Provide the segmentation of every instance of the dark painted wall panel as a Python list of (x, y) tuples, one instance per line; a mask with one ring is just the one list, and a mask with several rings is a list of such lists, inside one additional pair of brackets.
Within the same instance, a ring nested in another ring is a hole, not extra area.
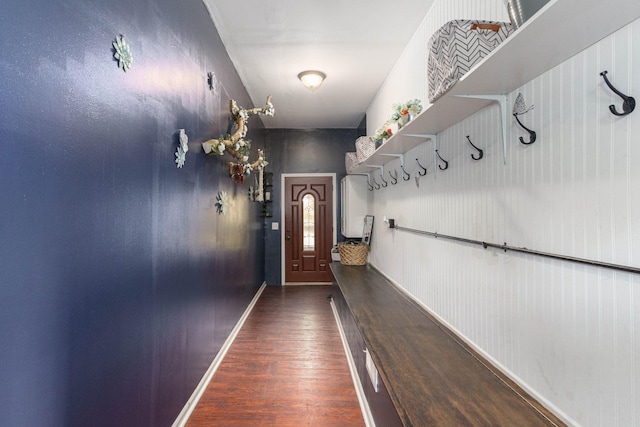
[[(0, 5), (0, 129), (0, 189), (0, 412), (4, 425), (71, 426), (164, 426), (172, 423), (264, 278), (264, 229), (259, 205), (246, 200), (247, 188), (232, 184), (228, 177), (227, 158), (203, 156), (199, 142), (227, 131), (229, 96), (248, 108), (252, 106), (201, 0), (170, 1), (4, 0)], [(112, 40), (122, 32), (133, 51), (134, 62), (130, 72), (124, 73), (112, 58)], [(185, 128), (191, 142), (184, 169), (175, 168), (176, 131)], [(227, 190), (232, 202), (230, 214), (219, 216), (214, 208), (217, 190)], [(260, 119), (252, 117), (249, 136), (256, 146), (264, 146), (264, 132)], [(215, 71), (218, 83), (215, 92), (207, 89), (206, 72)]]
[(377, 393), (366, 370), (366, 355), (364, 352), (367, 346), (338, 285), (334, 284), (332, 288), (331, 294), (343, 328), (356, 369), (359, 378), (372, 415), (377, 426), (381, 426), (390, 427), (403, 425), (400, 419), (386, 388), (381, 382)]
[[(266, 169), (274, 173), (273, 200), (273, 217), (267, 219), (265, 240), (266, 256), (266, 282), (270, 285), (281, 285), (281, 231), (271, 230), (271, 222), (279, 222), (281, 227), (284, 220), (281, 210), (282, 193), (281, 182), (282, 173), (336, 173), (337, 204), (336, 208), (338, 228), (339, 227), (340, 203), (339, 187), (341, 178), (345, 176), (345, 152), (355, 151), (355, 141), (358, 135), (358, 129), (320, 129), (300, 130), (266, 129), (266, 154), (270, 163)], [(339, 242), (343, 239), (338, 229), (337, 235)]]

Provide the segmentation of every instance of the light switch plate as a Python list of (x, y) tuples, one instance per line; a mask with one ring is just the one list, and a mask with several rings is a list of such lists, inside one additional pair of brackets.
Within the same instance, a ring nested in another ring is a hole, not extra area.
[(279, 222), (272, 222), (271, 225), (272, 230), (279, 230)]

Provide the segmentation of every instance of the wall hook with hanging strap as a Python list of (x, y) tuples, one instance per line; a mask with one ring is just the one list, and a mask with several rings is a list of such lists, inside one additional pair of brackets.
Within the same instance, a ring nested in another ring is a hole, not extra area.
[(513, 113), (513, 115), (516, 119), (518, 123), (523, 129), (529, 133), (529, 141), (527, 142), (526, 143), (523, 137), (519, 137), (519, 139), (522, 144), (527, 145), (534, 143), (536, 140), (536, 132), (525, 127), (519, 119), (517, 113)]
[(418, 157), (417, 159), (416, 157), (416, 161), (418, 165), (422, 170), (423, 171), (418, 171), (419, 175), (421, 176), (425, 176), (427, 173), (427, 168), (423, 167), (419, 161)]
[(440, 155), (437, 149), (436, 148), (435, 152), (437, 156), (441, 161), (445, 163), (445, 165), (443, 168), (442, 165), (438, 165), (438, 167), (440, 170), (444, 170), (448, 169), (449, 165), (449, 162), (443, 159)]
[(391, 178), (391, 181), (392, 185), (396, 185), (398, 181), (398, 175), (397, 170), (394, 170), (395, 174), (395, 177), (389, 170), (389, 174)]
[(472, 147), (478, 151), (478, 157), (477, 157), (473, 154), (471, 154), (471, 158), (474, 160), (479, 160), (483, 158), (483, 150), (474, 145), (470, 139), (470, 137), (468, 134), (466, 137), (469, 143)]
[(613, 104), (609, 106), (611, 113), (617, 116), (624, 116), (630, 114), (635, 108), (635, 99), (622, 93), (615, 88), (608, 79), (606, 75), (607, 71), (606, 70), (600, 73), (608, 87), (615, 93), (623, 99), (622, 107), (623, 111), (622, 113), (618, 112)]

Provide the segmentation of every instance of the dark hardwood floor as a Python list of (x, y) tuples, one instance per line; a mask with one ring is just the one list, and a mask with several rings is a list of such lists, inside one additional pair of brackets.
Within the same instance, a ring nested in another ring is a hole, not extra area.
[(335, 319), (326, 296), (331, 293), (331, 286), (310, 286), (266, 287), (261, 296), (218, 369), (187, 423), (188, 427), (209, 426), (365, 426)]

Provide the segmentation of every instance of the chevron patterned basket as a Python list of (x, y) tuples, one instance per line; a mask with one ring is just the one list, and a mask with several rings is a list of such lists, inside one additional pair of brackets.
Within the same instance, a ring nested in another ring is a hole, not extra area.
[(454, 20), (447, 23), (434, 33), (429, 42), (428, 71), (428, 98), (431, 103), (448, 91), (457, 81), (477, 63), (485, 57), (513, 32), (512, 23), (474, 20)]

